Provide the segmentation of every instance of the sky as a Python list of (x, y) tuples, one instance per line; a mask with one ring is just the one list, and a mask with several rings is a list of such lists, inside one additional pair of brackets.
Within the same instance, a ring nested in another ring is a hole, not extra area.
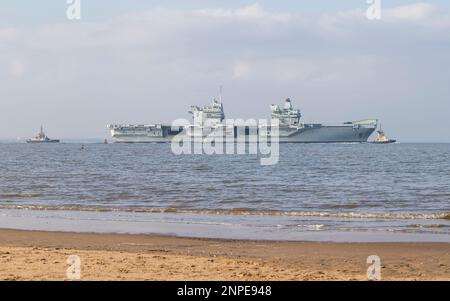
[(25, 139), (35, 135), (42, 123), (51, 139), (109, 138), (106, 125), (111, 123), (148, 124), (159, 122), (169, 123), (178, 118), (187, 118), (190, 105), (205, 105), (218, 95), (219, 86), (223, 86), (223, 101), (227, 118), (269, 118), (271, 104), (281, 104), (288, 96), (302, 112), (304, 122), (334, 123), (369, 118), (378, 118), (387, 134), (403, 142), (450, 142), (450, 1), (419, 1), (381, 0), (381, 19), (367, 19), (366, 11), (370, 5), (366, 0), (318, 1), (171, 0), (167, 1), (128, 0), (124, 1), (81, 0), (81, 20), (69, 20), (65, 14), (69, 4), (64, 0), (14, 0), (0, 3), (0, 139)]

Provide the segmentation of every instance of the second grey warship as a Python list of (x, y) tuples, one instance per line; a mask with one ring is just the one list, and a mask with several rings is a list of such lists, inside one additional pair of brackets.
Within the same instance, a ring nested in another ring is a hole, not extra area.
[[(304, 123), (300, 122), (301, 116), (300, 110), (293, 108), (292, 103), (290, 99), (286, 99), (283, 107), (276, 105), (271, 105), (271, 120), (277, 119), (279, 122), (279, 142), (288, 143), (332, 143), (355, 142), (367, 142), (368, 138), (377, 129), (377, 119), (371, 119), (333, 124), (311, 123)], [(216, 131), (223, 130), (225, 120), (225, 116), (222, 102), (214, 99), (212, 105), (202, 107), (192, 106), (190, 112), (193, 116), (194, 121), (191, 125), (179, 126), (175, 127), (171, 125), (160, 124), (138, 125), (108, 125), (112, 136), (116, 142), (129, 143), (162, 142), (171, 142), (173, 137), (177, 135), (190, 135), (192, 127), (201, 127), (206, 142), (206, 136), (210, 137), (212, 132)], [(234, 137), (236, 138), (238, 130), (234, 129)]]
[(41, 126), (40, 129), (40, 131), (37, 136), (27, 140), (26, 142), (29, 143), (58, 143), (61, 141), (57, 139), (51, 139), (47, 137), (43, 130), (43, 126)]

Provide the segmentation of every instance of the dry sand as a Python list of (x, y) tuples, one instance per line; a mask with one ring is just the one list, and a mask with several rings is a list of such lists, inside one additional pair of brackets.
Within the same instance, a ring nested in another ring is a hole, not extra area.
[(0, 280), (66, 280), (67, 261), (68, 255), (78, 255), (81, 260), (81, 280), (367, 280), (366, 272), (368, 265), (365, 261), (369, 255), (379, 255), (382, 264), (381, 275), (383, 280), (450, 280), (450, 243), (330, 243), (308, 242), (251, 241), (185, 238), (166, 236), (146, 235), (107, 234), (49, 232), (12, 230), (0, 230)]

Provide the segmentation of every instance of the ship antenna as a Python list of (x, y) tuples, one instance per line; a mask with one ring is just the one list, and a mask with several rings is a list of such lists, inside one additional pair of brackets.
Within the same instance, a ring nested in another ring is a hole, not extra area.
[(221, 104), (222, 102), (222, 85), (220, 85), (219, 88), (219, 100)]

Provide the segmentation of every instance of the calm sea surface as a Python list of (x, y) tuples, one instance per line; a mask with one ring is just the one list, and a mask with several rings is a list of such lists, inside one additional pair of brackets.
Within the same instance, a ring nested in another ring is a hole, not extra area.
[(299, 239), (329, 239), (350, 233), (357, 233), (361, 236), (380, 235), (395, 233), (424, 238), (434, 237), (438, 240), (450, 241), (450, 144), (401, 144), (383, 145), (361, 144), (281, 144), (279, 164), (263, 167), (257, 155), (173, 155), (169, 144), (85, 144), (84, 150), (76, 143), (33, 145), (14, 143), (0, 143), (0, 227), (17, 228), (46, 228), (116, 232), (159, 233), (236, 238)]

